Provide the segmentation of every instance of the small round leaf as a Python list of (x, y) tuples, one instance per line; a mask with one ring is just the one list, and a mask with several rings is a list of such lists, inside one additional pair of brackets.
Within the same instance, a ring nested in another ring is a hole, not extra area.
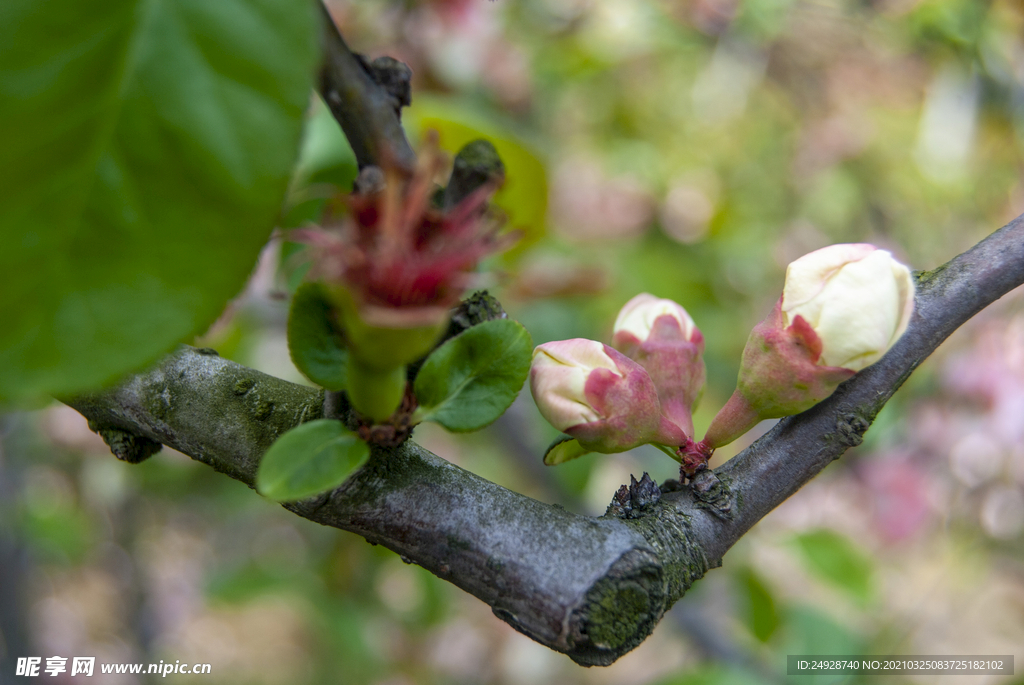
[(427, 359), (417, 375), (414, 387), (419, 407), (417, 419), (437, 422), (452, 432), (465, 432), (479, 429), (493, 422), (511, 405), (528, 375), (533, 346), (530, 335), (522, 325), (510, 319), (499, 319), (476, 325), (437, 348)]
[(291, 358), (296, 367), (310, 380), (329, 390), (336, 391), (344, 390), (346, 385), (347, 353), (343, 346), (342, 334), (322, 286), (316, 283), (305, 283), (296, 290), (290, 309), (287, 330), (287, 340)]
[(545, 465), (557, 465), (578, 458), (591, 452), (586, 449), (575, 439), (570, 436), (563, 434), (554, 440), (547, 450), (543, 460)]
[(363, 463), (369, 454), (369, 446), (338, 421), (330, 419), (318, 419), (298, 426), (285, 433), (268, 449), (259, 466), (256, 480), (257, 490), (266, 497), (279, 501), (294, 501), (336, 488)]

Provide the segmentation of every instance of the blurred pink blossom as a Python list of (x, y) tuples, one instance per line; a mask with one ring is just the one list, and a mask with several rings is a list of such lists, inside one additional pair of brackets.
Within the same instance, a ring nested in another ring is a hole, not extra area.
[(944, 368), (943, 381), (952, 392), (972, 397), (983, 402), (988, 410), (985, 421), (992, 436), (1008, 447), (1024, 442), (1024, 341), (1024, 315), (1018, 315), (1007, 322), (1002, 318), (987, 323), (979, 333), (975, 344), (949, 360)]
[(552, 211), (555, 225), (567, 236), (580, 239), (637, 237), (643, 233), (654, 216), (655, 204), (653, 196), (636, 179), (626, 176), (608, 177), (594, 161), (577, 159), (567, 161), (558, 167), (554, 175)]
[(921, 530), (928, 522), (931, 512), (929, 493), (931, 487), (929, 472), (912, 461), (908, 454), (885, 454), (863, 465), (862, 475), (870, 497), (872, 522), (882, 539), (891, 543), (907, 539)]

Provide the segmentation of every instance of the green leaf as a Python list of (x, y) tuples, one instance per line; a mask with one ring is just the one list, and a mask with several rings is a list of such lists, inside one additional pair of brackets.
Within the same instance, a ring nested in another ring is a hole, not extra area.
[(823, 580), (846, 592), (861, 603), (869, 601), (872, 595), (872, 575), (873, 567), (870, 558), (857, 548), (845, 537), (831, 530), (820, 529), (797, 536), (796, 541), (807, 567)]
[(256, 480), (257, 490), (266, 497), (279, 501), (292, 501), (315, 495), (338, 486), (365, 461), (369, 453), (369, 446), (337, 420), (319, 419), (295, 427), (284, 434), (268, 449), (259, 466)]
[(5, 279), (0, 298), (0, 401), (24, 401), (49, 393), (63, 394), (84, 391), (142, 366), (209, 327), (229, 299), (239, 293), (273, 227), (297, 152), (318, 51), (313, 3), (280, 0), (6, 0), (0, 6), (0, 129), (6, 132), (0, 151), (0, 271)]
[(750, 567), (743, 567), (737, 573), (741, 595), (746, 599), (746, 611), (747, 625), (753, 635), (762, 642), (767, 642), (775, 632), (780, 624), (780, 619), (772, 593), (760, 577)]
[(522, 238), (507, 254), (513, 257), (521, 254), (544, 235), (546, 226), (548, 191), (546, 169), (536, 152), (513, 131), (513, 127), (493, 113), (480, 111), (457, 100), (418, 95), (408, 109), (405, 118), (421, 131), (438, 130), (440, 147), (454, 156), (467, 143), (480, 138), (486, 139), (494, 145), (506, 168), (506, 182), (491, 201), (508, 215), (508, 227), (522, 231)]
[(329, 301), (320, 283), (305, 283), (296, 290), (290, 309), (287, 328), (287, 340), (291, 358), (296, 367), (312, 381), (329, 390), (344, 390), (346, 385), (347, 353), (343, 346), (343, 338)]
[[(777, 654), (849, 655), (865, 653), (866, 646), (862, 637), (850, 626), (839, 623), (818, 608), (811, 606), (801, 606), (797, 605), (790, 608), (784, 612), (784, 629), (780, 635), (785, 637)], [(796, 682), (815, 684), (819, 683), (832, 685), (838, 682), (851, 682), (846, 679), (838, 679), (833, 675), (826, 675), (822, 677), (810, 676), (801, 676)]]
[(478, 324), (446, 342), (431, 353), (419, 371), (414, 388), (420, 406), (416, 418), (423, 421), (435, 421), (451, 431), (462, 432), (477, 430), (496, 420), (513, 402), (528, 375), (533, 347), (530, 335), (522, 325), (510, 319), (501, 319)]
[(549, 465), (558, 465), (577, 458), (589, 453), (590, 451), (582, 447), (578, 441), (570, 436), (566, 435), (561, 435), (553, 441), (546, 451), (544, 458), (544, 464)]

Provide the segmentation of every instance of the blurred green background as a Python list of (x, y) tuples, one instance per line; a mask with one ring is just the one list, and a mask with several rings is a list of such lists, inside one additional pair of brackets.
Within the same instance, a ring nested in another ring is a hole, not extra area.
[[(475, 599), (363, 539), (299, 519), (240, 485), (169, 449), (137, 467), (117, 462), (75, 412), (61, 405), (0, 417), (0, 680), (6, 683), (16, 656), (94, 655), (102, 662), (208, 662), (214, 674), (173, 680), (227, 683), (340, 683), (358, 685), (613, 683), (618, 685), (785, 682), (786, 654), (1012, 654), (1024, 666), (1024, 295), (1015, 291), (957, 332), (890, 402), (864, 441), (757, 526), (668, 614), (649, 640), (609, 669), (585, 669), (515, 633)], [(354, 50), (402, 59), (414, 69), (413, 106), (402, 115), (413, 138), (434, 127), (448, 152), (480, 134), (496, 142), (510, 173), (498, 201), (524, 239), (479, 278), (539, 342), (579, 336), (608, 341), (615, 313), (631, 296), (645, 291), (683, 303), (706, 336), (709, 384), (695, 422), (700, 433), (731, 392), (747, 333), (778, 299), (787, 262), (834, 242), (873, 242), (919, 270), (936, 267), (1024, 211), (1024, 4), (1015, 0), (448, 0), (393, 2), (362, 0), (328, 5)], [(429, 424), (416, 429), (416, 439), (445, 458), (505, 486), (582, 513), (601, 515), (617, 486), (647, 471), (659, 482), (676, 475), (676, 464), (652, 448), (544, 468), (540, 456), (553, 435), (525, 391), (503, 419), (480, 433), (455, 437)], [(284, 327), (298, 263), (290, 247), (271, 242), (244, 293), (200, 341), (230, 358), (296, 382), (305, 382), (289, 362)], [(324, 107), (314, 97), (299, 163), (279, 225), (286, 229), (316, 219), (325, 199), (348, 187), (355, 173), (351, 152)], [(801, 677), (800, 683), (926, 682), (909, 677)], [(715, 455), (727, 460), (768, 426)], [(946, 676), (943, 683), (982, 682), (978, 678)]]

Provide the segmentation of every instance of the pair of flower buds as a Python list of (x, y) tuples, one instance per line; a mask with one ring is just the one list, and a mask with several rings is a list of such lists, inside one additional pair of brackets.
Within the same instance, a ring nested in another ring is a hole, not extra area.
[(543, 417), (576, 441), (572, 448), (549, 451), (546, 463), (557, 463), (589, 452), (616, 453), (651, 443), (675, 454), (687, 476), (703, 468), (714, 449), (733, 441), (762, 420), (798, 414), (829, 396), (840, 383), (881, 358), (906, 330), (914, 307), (914, 288), (910, 270), (885, 251), (868, 244), (842, 244), (819, 249), (789, 264), (783, 293), (771, 314), (753, 329), (745, 347), (735, 392), (713, 420), (702, 442), (695, 443), (692, 416), (705, 386), (704, 338), (685, 309), (673, 301), (642, 294), (635, 297), (622, 308), (615, 322), (612, 346), (583, 338), (546, 343), (535, 348), (530, 375), (531, 390)]

